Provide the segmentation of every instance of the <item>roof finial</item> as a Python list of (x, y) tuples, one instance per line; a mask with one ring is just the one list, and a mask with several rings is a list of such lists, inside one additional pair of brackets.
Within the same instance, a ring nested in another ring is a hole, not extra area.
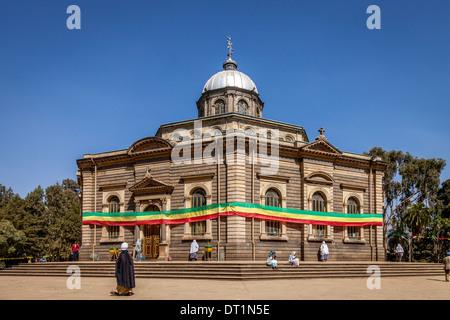
[(230, 36), (227, 36), (227, 40), (228, 46), (227, 45), (228, 50), (228, 54), (227, 55), (228, 59), (223, 63), (223, 69), (226, 70), (236, 70), (237, 66), (237, 64), (231, 57), (233, 53), (233, 50)]
[(322, 127), (317, 131), (321, 134), (317, 137), (316, 136), (316, 140), (319, 140), (326, 141), (327, 139), (323, 133), (325, 132), (324, 128)]
[(231, 40), (231, 37), (229, 36), (227, 36), (227, 41), (228, 47), (227, 45), (228, 50), (229, 50), (227, 55), (229, 60), (232, 60), (231, 55), (232, 57), (233, 51)]

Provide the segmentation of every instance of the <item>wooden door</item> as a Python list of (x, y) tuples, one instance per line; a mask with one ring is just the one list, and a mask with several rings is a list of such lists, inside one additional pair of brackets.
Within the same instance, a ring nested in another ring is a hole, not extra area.
[(159, 256), (159, 252), (160, 232), (160, 225), (146, 225), (144, 229), (144, 245), (143, 250), (144, 255), (147, 259), (156, 258)]

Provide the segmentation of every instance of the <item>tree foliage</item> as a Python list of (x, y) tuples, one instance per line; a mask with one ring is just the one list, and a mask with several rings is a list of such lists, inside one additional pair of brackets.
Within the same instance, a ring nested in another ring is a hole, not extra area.
[(15, 233), (12, 228), (24, 236), (12, 250), (1, 251), (0, 256), (7, 257), (14, 257), (27, 256), (40, 257), (44, 255), (48, 255), (57, 259), (68, 257), (71, 245), (75, 240), (80, 241), (81, 225), (80, 203), (79, 199), (80, 189), (76, 182), (66, 178), (61, 184), (57, 183), (44, 189), (39, 185), (23, 199), (9, 188), (8, 189), (0, 184), (0, 219), (5, 225), (9, 233)]
[[(388, 152), (379, 147), (374, 147), (365, 155), (381, 157), (388, 165), (383, 177), (383, 189), (385, 197), (384, 216), (384, 231), (385, 235), (404, 233), (415, 237), (415, 246), (423, 248), (422, 252), (430, 251), (435, 259), (442, 251), (449, 247), (449, 241), (442, 243), (443, 234), (448, 234), (450, 211), (449, 207), (450, 199), (450, 180), (444, 181), (441, 185), (440, 176), (446, 164), (446, 160), (439, 158), (424, 159), (416, 157), (407, 152), (393, 150)], [(404, 241), (395, 236), (386, 237), (387, 249), (395, 243)], [(426, 238), (434, 241), (420, 240)], [(442, 241), (438, 246), (437, 240)]]

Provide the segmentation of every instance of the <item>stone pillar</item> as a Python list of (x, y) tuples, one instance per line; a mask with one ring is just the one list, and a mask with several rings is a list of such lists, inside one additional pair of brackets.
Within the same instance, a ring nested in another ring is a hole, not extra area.
[[(243, 151), (239, 149), (246, 146), (244, 142), (242, 147), (240, 140), (245, 141), (243, 134), (242, 136), (237, 135), (237, 144), (233, 151), (227, 148), (226, 161), (227, 188), (226, 192), (227, 196), (227, 202), (245, 202), (246, 188), (246, 177), (245, 152), (243, 152), (244, 157), (240, 157)], [(234, 215), (227, 217), (227, 227), (226, 260), (234, 260), (249, 259), (251, 258), (246, 251), (244, 253), (243, 249), (246, 245), (246, 226), (245, 228), (246, 218)]]
[[(158, 260), (167, 260), (169, 255), (169, 245), (167, 241), (166, 236), (167, 229), (166, 224), (161, 224), (161, 234), (159, 246), (159, 253)], [(167, 199), (165, 198), (161, 198), (162, 211), (166, 211), (167, 209)]]

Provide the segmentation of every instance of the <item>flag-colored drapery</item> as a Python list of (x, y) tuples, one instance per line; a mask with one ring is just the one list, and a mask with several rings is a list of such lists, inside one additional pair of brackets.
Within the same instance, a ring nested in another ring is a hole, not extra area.
[(327, 225), (346, 226), (383, 225), (383, 218), (381, 214), (353, 214), (326, 212), (320, 212), (303, 210), (288, 208), (282, 208), (248, 203), (232, 202), (207, 205), (194, 208), (178, 209), (159, 212), (127, 212), (113, 213), (97, 212), (83, 213), (83, 224), (88, 225), (118, 225), (127, 226), (150, 224), (176, 224), (200, 221), (211, 219), (215, 219), (221, 216), (235, 215), (245, 217), (297, 223)]

